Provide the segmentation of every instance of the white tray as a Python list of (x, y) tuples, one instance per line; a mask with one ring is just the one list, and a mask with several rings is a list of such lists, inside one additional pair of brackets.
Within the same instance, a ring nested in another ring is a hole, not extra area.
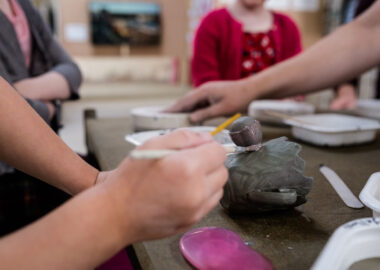
[(340, 270), (345, 270), (350, 268), (354, 263), (371, 258), (380, 258), (380, 219), (368, 218), (361, 219), (355, 220), (343, 225), (336, 230), (312, 267), (311, 270), (325, 270), (329, 269)]
[(318, 114), (314, 115), (293, 116), (292, 119), (285, 120), (284, 122), (292, 126), (292, 133), (295, 138), (317, 145), (324, 146), (339, 146), (365, 143), (374, 140), (376, 136), (376, 130), (380, 129), (380, 121), (364, 118), (344, 115), (336, 114)]
[(380, 119), (380, 100), (366, 99), (368, 100), (358, 100), (357, 105), (355, 110), (359, 115), (371, 118)]
[(315, 112), (315, 107), (311, 104), (303, 102), (298, 102), (286, 100), (259, 100), (251, 103), (249, 107), (249, 116), (250, 116), (260, 121), (277, 124), (282, 124), (283, 120), (277, 117), (271, 116), (265, 113), (267, 111), (272, 111), (284, 114), (291, 115), (298, 115), (311, 114)]
[[(173, 129), (168, 129), (166, 130), (160, 130), (141, 132), (126, 135), (125, 138), (126, 141), (133, 144), (133, 145), (138, 146), (142, 144), (148, 140), (159, 136), (164, 135), (173, 131)], [(226, 145), (230, 145), (232, 144), (234, 145), (231, 139), (227, 130), (223, 130), (223, 131), (214, 136), (215, 140), (222, 144)], [(197, 126), (193, 127), (188, 127), (187, 129), (197, 132), (209, 132), (213, 131), (216, 127), (202, 126)]]
[[(359, 197), (362, 202), (369, 208), (373, 210), (373, 216), (377, 218), (380, 218), (380, 172), (371, 175), (364, 188), (361, 192)], [(380, 246), (380, 241), (379, 244)]]
[(190, 126), (190, 123), (188, 119), (189, 114), (185, 113), (165, 113), (161, 112), (166, 108), (162, 106), (154, 106), (152, 107), (144, 107), (136, 108), (131, 110), (131, 114), (133, 119), (135, 130), (151, 130), (168, 129), (186, 127)]

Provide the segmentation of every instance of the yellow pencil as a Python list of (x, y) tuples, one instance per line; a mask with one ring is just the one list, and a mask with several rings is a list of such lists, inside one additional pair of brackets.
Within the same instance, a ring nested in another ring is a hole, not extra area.
[(236, 114), (232, 117), (228, 119), (223, 123), (216, 128), (216, 129), (211, 132), (212, 135), (214, 136), (226, 128), (236, 120), (242, 116), (240, 115), (242, 114), (238, 113)]

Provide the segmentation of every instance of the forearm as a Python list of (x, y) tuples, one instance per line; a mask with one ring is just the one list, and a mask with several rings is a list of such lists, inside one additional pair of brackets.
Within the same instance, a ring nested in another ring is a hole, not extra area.
[(31, 99), (48, 101), (52, 100), (61, 99), (65, 99), (69, 98), (70, 94), (70, 88), (68, 83), (64, 77), (60, 74), (56, 72), (49, 72), (34, 78), (31, 78), (19, 81), (14, 84), (15, 87), (19, 92), (23, 96)]
[(0, 101), (0, 122), (2, 126), (0, 133), (0, 159), (17, 168), (65, 191), (71, 194), (75, 194), (93, 185), (97, 176), (98, 171), (85, 162), (67, 146), (63, 142), (42, 120), (26, 102), (2, 79), (0, 79), (0, 91), (2, 98)]
[[(377, 65), (380, 61), (380, 28), (379, 23), (372, 22), (373, 14), (365, 14), (365, 15), (349, 25), (343, 27), (305, 52), (294, 58), (273, 67), (251, 78), (247, 79), (243, 82), (248, 91), (251, 91), (251, 98), (281, 98), (294, 95), (316, 91), (324, 88), (333, 86), (344, 81), (349, 80), (368, 69)], [(253, 91), (251, 85), (256, 86)]]
[(93, 269), (124, 247), (125, 244), (130, 242), (126, 232), (131, 231), (125, 227), (121, 228), (121, 223), (116, 213), (117, 209), (113, 204), (112, 198), (103, 187), (97, 187), (79, 195), (65, 204), (49, 215), (22, 230), (12, 234), (0, 240), (0, 262), (1, 268), (10, 270), (15, 269), (50, 269), (61, 270), (72, 269), (83, 270)]

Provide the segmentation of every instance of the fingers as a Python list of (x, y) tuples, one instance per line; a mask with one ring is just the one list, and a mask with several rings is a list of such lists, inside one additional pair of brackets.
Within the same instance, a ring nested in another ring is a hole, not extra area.
[(222, 116), (226, 114), (226, 109), (222, 102), (218, 102), (218, 103), (213, 104), (209, 107), (202, 109), (196, 111), (190, 115), (190, 121), (194, 123), (198, 123), (203, 121), (207, 119), (219, 116)]
[(166, 112), (173, 113), (178, 112), (186, 112), (190, 111), (194, 108), (195, 108), (197, 104), (208, 100), (208, 96), (207, 91), (205, 91), (201, 89), (198, 90), (194, 91), (193, 91), (189, 93), (185, 96), (177, 101), (177, 102), (168, 108), (163, 111)]
[(195, 147), (213, 141), (213, 136), (209, 133), (199, 133), (184, 129), (180, 129), (182, 130), (177, 130), (173, 132), (166, 135), (157, 137), (152, 139), (148, 141), (137, 149), (170, 149), (177, 150)]
[(224, 166), (209, 174), (204, 184), (205, 186), (205, 195), (207, 199), (212, 197), (216, 193), (222, 190), (228, 179), (228, 172), (227, 170)]
[(202, 173), (209, 174), (222, 167), (224, 167), (224, 163), (226, 159), (226, 152), (220, 144), (216, 142), (211, 142), (197, 147), (182, 151), (172, 155), (172, 158), (176, 159), (177, 161), (180, 160), (186, 164), (187, 170), (189, 170), (188, 174), (194, 174), (194, 172), (198, 172)]
[(209, 198), (209, 199), (204, 205), (201, 211), (200, 215), (203, 217), (209, 213), (212, 209), (216, 207), (222, 198), (224, 193), (223, 189), (219, 189), (218, 191), (214, 193), (212, 197)]

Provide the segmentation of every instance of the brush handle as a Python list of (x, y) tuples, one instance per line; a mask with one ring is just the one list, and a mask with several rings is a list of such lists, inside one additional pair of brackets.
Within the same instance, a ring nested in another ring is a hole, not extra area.
[[(179, 152), (178, 150), (134, 150), (130, 152), (129, 157), (136, 160), (151, 160), (160, 159), (174, 153)], [(224, 150), (225, 148), (226, 154), (227, 154), (236, 152), (237, 148), (233, 145), (223, 145)]]

